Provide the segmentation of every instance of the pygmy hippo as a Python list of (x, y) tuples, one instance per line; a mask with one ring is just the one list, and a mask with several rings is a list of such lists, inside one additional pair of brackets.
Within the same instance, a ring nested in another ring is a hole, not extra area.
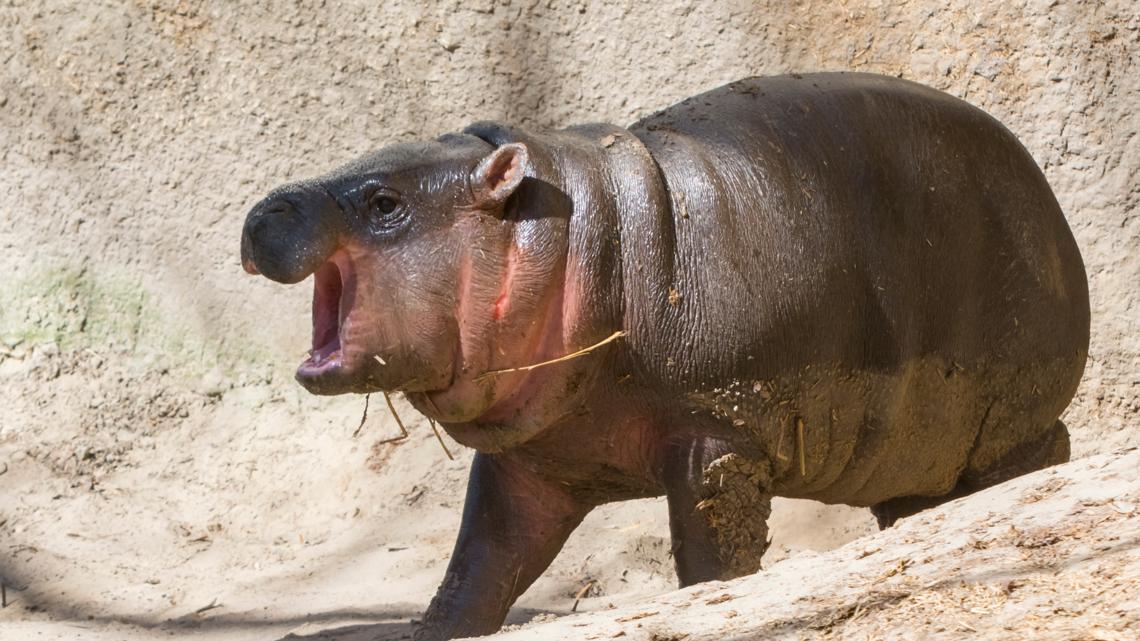
[(245, 221), (240, 252), (245, 270), (287, 284), (314, 277), (312, 350), (296, 372), (299, 383), (315, 394), (399, 392), (460, 443), (476, 449), (458, 540), (443, 582), (416, 632), (420, 640), (480, 635), (497, 631), (513, 601), (543, 572), (586, 513), (602, 503), (666, 494), (676, 568), (681, 586), (756, 572), (765, 548), (772, 495), (870, 507), (883, 528), (911, 513), (1069, 458), (1069, 437), (1059, 417), (1076, 391), (1087, 357), (1090, 315), (1085, 269), (1066, 220), (1040, 169), (1016, 138), (994, 118), (958, 99), (905, 80), (846, 73), (750, 78), (701, 94), (624, 128), (599, 123), (552, 131), (481, 122), (431, 141), (391, 145), (321, 177), (280, 187), (254, 207)]

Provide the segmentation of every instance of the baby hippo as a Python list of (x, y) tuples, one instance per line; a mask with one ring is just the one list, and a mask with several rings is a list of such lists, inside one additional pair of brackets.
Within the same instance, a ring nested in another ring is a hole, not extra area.
[(866, 74), (814, 74), (745, 79), (700, 95), (625, 127), (595, 124), (550, 131), (483, 122), (432, 141), (388, 146), (319, 178), (280, 187), (254, 207), (245, 222), (241, 250), (245, 270), (287, 284), (314, 277), (312, 350), (296, 372), (300, 384), (315, 394), (399, 392), (459, 442), (475, 449), (462, 524), (445, 578), (415, 638), (445, 639), (496, 632), (514, 600), (541, 574), (585, 515), (601, 503), (665, 494), (680, 585), (755, 572), (765, 548), (772, 495), (870, 507), (884, 528), (900, 517), (1069, 458), (1068, 432), (1059, 420), (1082, 376), (1089, 344), (1089, 299), (1081, 256), (1052, 191), (1027, 151), (1001, 123), (963, 101), (908, 81)]

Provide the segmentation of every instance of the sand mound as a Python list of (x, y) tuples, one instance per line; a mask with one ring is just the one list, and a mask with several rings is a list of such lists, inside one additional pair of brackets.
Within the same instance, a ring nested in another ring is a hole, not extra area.
[(803, 553), (751, 576), (729, 582), (711, 582), (616, 609), (567, 617), (498, 636), (503, 640), (592, 639), (623, 638), (631, 641), (836, 638), (869, 639), (963, 638), (980, 639), (1062, 639), (1117, 640), (1140, 638), (1140, 477), (1140, 451), (1097, 456), (1035, 473), (902, 521), (896, 528), (857, 540), (826, 554)]

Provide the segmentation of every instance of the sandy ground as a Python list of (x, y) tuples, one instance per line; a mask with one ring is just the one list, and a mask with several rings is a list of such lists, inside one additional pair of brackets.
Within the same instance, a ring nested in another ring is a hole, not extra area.
[[(166, 638), (241, 641), (292, 639), (352, 641), (406, 638), (443, 573), (458, 520), (469, 454), (448, 440), (457, 460), (449, 461), (427, 426), (401, 403), (413, 436), (399, 443), (378, 443), (396, 432), (390, 417), (373, 410), (359, 437), (352, 438), (362, 408), (359, 399), (319, 400), (262, 382), (205, 381), (198, 390), (185, 390), (122, 364), (77, 359), (38, 349), (0, 362), (9, 417), (34, 417), (1, 444), (0, 565), (9, 604), (0, 611), (0, 639), (149, 641)], [(780, 500), (774, 512), (775, 545), (761, 574), (675, 592), (663, 502), (658, 500), (611, 505), (592, 513), (545, 575), (516, 605), (507, 623), (526, 625), (507, 639), (717, 639), (760, 634), (766, 638), (1039, 638), (1112, 640), (1137, 638), (1140, 588), (1140, 453), (1134, 449), (1091, 457), (1031, 475), (910, 519), (895, 529), (876, 534), (865, 511)]]
[[(0, 510), (0, 574), (8, 586), (9, 605), (0, 611), (0, 639), (152, 639), (165, 637), (261, 641), (294, 635), (336, 639), (403, 639), (430, 598), (446, 566), (461, 510), (470, 452), (448, 440), (457, 460), (449, 461), (427, 425), (401, 402), (412, 436), (402, 443), (378, 444), (398, 431), (377, 400), (358, 439), (351, 436), (361, 417), (361, 399), (314, 399), (291, 385), (207, 380), (187, 390), (171, 375), (152, 377), (152, 364), (131, 366), (84, 354), (68, 356), (52, 349), (14, 350), (0, 364), (0, 383), (9, 412), (0, 449), (3, 495)], [(577, 593), (590, 585), (577, 610), (587, 611), (630, 603), (675, 588), (664, 501), (650, 500), (608, 506), (590, 514), (544, 577), (517, 603), (510, 622), (570, 613)], [(828, 549), (874, 530), (867, 511), (790, 501), (777, 502), (769, 564), (798, 551)]]

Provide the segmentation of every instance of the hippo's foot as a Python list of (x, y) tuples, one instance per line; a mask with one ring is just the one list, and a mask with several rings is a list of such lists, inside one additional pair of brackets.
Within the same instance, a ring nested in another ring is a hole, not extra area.
[(1067, 462), (1070, 456), (1070, 442), (1068, 430), (1062, 421), (1057, 419), (1050, 428), (1040, 432), (1037, 438), (1027, 440), (998, 451), (997, 455), (980, 456), (976, 453), (972, 454), (965, 470), (962, 475), (962, 481), (968, 484), (976, 491), (1043, 468)]
[(893, 526), (897, 520), (937, 506), (941, 504), (967, 495), (974, 491), (966, 484), (960, 481), (951, 492), (940, 496), (908, 496), (898, 497), (872, 505), (870, 509), (877, 521), (880, 530)]
[(1051, 429), (1044, 432), (1039, 438), (1028, 441), (1010, 449), (1001, 456), (983, 463), (975, 459), (981, 457), (972, 456), (955, 487), (949, 493), (936, 497), (918, 496), (907, 496), (894, 498), (871, 506), (871, 510), (878, 522), (880, 530), (892, 526), (897, 520), (1025, 474), (1068, 461), (1070, 454), (1069, 432), (1063, 422), (1057, 419)]
[(769, 544), (766, 520), (771, 513), (769, 492), (770, 470), (766, 464), (727, 451), (727, 444), (713, 439), (700, 439), (672, 448), (666, 463), (665, 472), (673, 550), (679, 582), (682, 587), (709, 580), (725, 580), (752, 573), (760, 569), (761, 559)]
[(546, 568), (591, 507), (574, 500), (561, 486), (542, 478), (505, 456), (477, 453), (473, 461), (460, 531), (445, 577), (413, 637), (417, 641), (434, 641), (491, 634), (499, 629), (512, 603)]

